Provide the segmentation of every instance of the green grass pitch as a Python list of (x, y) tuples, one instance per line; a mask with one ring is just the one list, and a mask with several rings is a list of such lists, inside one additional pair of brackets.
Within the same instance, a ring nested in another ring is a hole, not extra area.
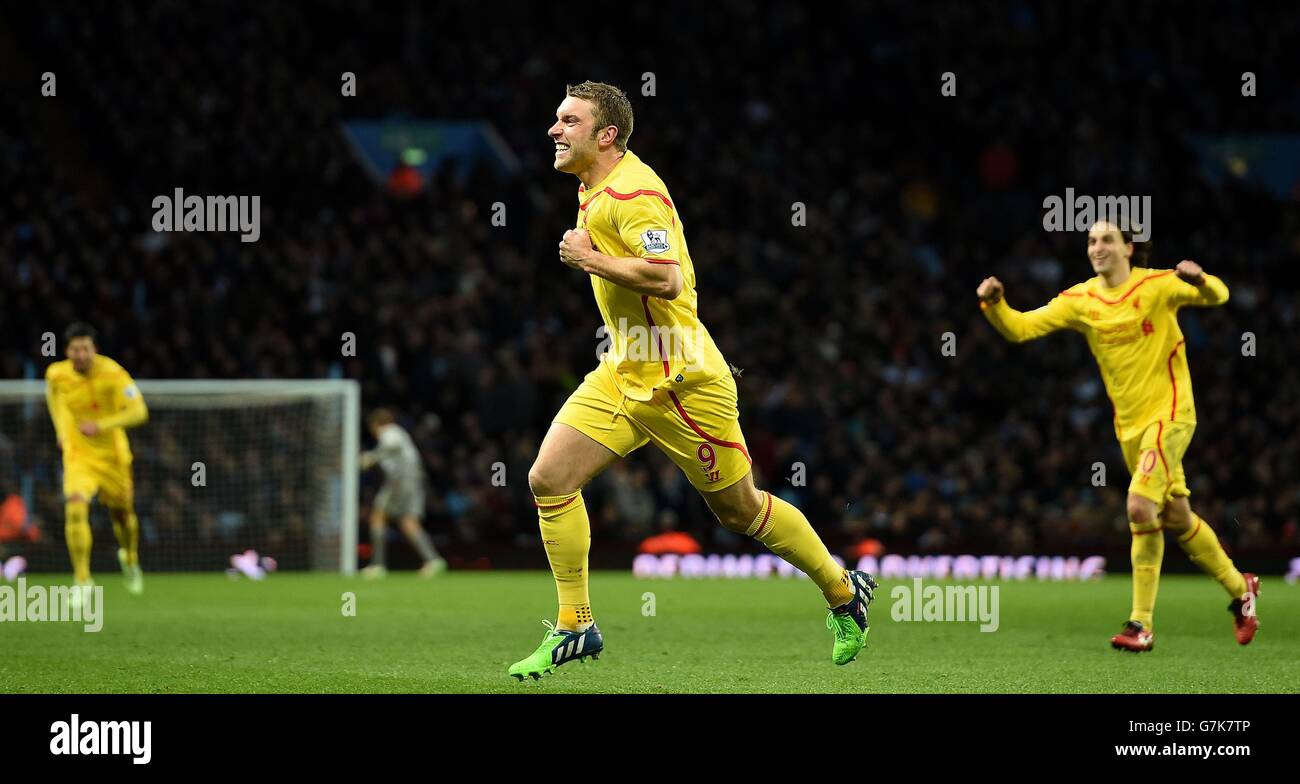
[[(104, 574), (104, 626), (99, 633), (85, 633), (77, 623), (0, 622), (0, 692), (76, 693), (453, 692), (489, 693), (954, 692), (1300, 692), (1300, 585), (1288, 585), (1279, 577), (1264, 577), (1260, 605), (1261, 631), (1253, 644), (1243, 649), (1234, 642), (1225, 593), (1206, 577), (1165, 576), (1159, 589), (1156, 651), (1139, 655), (1112, 651), (1107, 640), (1125, 620), (1131, 584), (1125, 574), (1090, 583), (1007, 583), (1000, 586), (1000, 629), (981, 634), (977, 623), (893, 621), (889, 581), (877, 593), (869, 645), (856, 662), (841, 668), (830, 663), (831, 637), (817, 591), (807, 580), (640, 580), (621, 572), (595, 572), (592, 581), (594, 608), (607, 645), (600, 661), (568, 664), (541, 681), (517, 682), (505, 674), (508, 665), (533, 650), (554, 610), (554, 584), (545, 572), (457, 572), (426, 582), (404, 572), (376, 582), (319, 574), (276, 574), (259, 583), (212, 574), (147, 575), (144, 597), (128, 596), (116, 575)], [(27, 575), (30, 583), (66, 582), (67, 575)], [(344, 592), (355, 592), (355, 617), (342, 614)], [(644, 614), (647, 592), (654, 594), (654, 615)]]

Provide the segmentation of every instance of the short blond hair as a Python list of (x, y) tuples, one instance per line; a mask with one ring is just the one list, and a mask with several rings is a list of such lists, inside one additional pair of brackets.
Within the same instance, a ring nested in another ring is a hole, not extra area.
[(607, 83), (585, 81), (579, 85), (566, 85), (566, 96), (578, 98), (592, 102), (596, 128), (596, 133), (611, 125), (619, 128), (614, 144), (619, 151), (626, 152), (628, 140), (633, 130), (633, 111), (627, 95), (620, 89)]
[(367, 419), (368, 425), (372, 428), (378, 428), (395, 422), (395, 418), (393, 414), (390, 410), (383, 408), (378, 408), (371, 412)]

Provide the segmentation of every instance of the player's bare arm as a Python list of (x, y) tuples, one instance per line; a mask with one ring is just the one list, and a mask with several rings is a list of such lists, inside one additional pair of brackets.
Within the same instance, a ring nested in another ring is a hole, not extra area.
[(592, 244), (589, 233), (584, 229), (570, 229), (564, 234), (559, 246), (560, 260), (570, 267), (597, 276), (640, 294), (670, 300), (674, 299), (681, 293), (682, 281), (677, 264), (656, 263), (635, 257), (613, 257), (599, 252)]

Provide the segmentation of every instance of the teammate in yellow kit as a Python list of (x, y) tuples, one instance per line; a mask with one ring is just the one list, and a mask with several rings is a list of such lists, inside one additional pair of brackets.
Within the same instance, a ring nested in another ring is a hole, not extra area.
[(67, 360), (53, 363), (46, 371), (47, 402), (63, 457), (65, 510), (65, 535), (77, 586), (92, 585), (90, 566), (92, 535), (89, 523), (89, 504), (97, 495), (109, 511), (119, 547), (118, 558), (130, 593), (139, 594), (144, 589), (138, 554), (139, 528), (133, 505), (132, 456), (125, 429), (144, 423), (149, 416), (145, 403), (130, 375), (116, 361), (97, 353), (95, 330), (81, 322), (70, 325), (65, 334)]
[(1065, 291), (1040, 308), (1023, 313), (1011, 308), (1003, 298), (1003, 287), (996, 277), (986, 278), (977, 289), (981, 310), (993, 326), (1010, 341), (1023, 342), (1066, 328), (1083, 333), (1098, 364), (1115, 413), (1114, 427), (1131, 477), (1126, 505), (1132, 534), (1133, 602), (1130, 618), (1123, 631), (1112, 638), (1114, 648), (1138, 652), (1153, 648), (1153, 613), (1164, 549), (1164, 531), (1170, 531), (1193, 562), (1213, 577), (1229, 592), (1237, 642), (1248, 645), (1258, 628), (1255, 606), (1260, 585), (1257, 575), (1237, 571), (1210, 526), (1192, 510), (1182, 461), (1197, 423), (1184, 340), (1175, 315), (1183, 305), (1216, 306), (1228, 301), (1225, 283), (1186, 259), (1170, 271), (1142, 267), (1146, 246), (1133, 244), (1130, 234), (1103, 220), (1090, 229), (1087, 250), (1096, 276)]
[(613, 462), (651, 441), (683, 470), (725, 528), (754, 538), (813, 579), (831, 608), (826, 623), (835, 633), (833, 662), (843, 665), (854, 659), (866, 643), (867, 609), (876, 586), (870, 575), (840, 568), (802, 513), (784, 500), (755, 488), (739, 419), (737, 389), (728, 365), (697, 315), (696, 276), (680, 216), (664, 182), (626, 146), (633, 127), (631, 105), (623, 91), (607, 84), (589, 82), (569, 87), (548, 133), (555, 145), (554, 168), (579, 178), (576, 228), (565, 232), (558, 248), (562, 263), (588, 276), (606, 329), (608, 350), (555, 417), (529, 474), (544, 544), (556, 582), (559, 601), (558, 620), (534, 653), (509, 668), (511, 676), (536, 678), (569, 661), (599, 654), (604, 646), (589, 604), (587, 562), (591, 529), (580, 489)]

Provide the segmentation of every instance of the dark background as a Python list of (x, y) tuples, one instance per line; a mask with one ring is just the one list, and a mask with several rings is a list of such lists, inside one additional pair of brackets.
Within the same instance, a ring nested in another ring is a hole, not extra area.
[[(525, 475), (552, 415), (595, 360), (599, 316), (586, 279), (559, 263), (554, 246), (575, 215), (575, 178), (553, 172), (547, 130), (567, 83), (605, 79), (626, 88), (637, 115), (630, 147), (663, 176), (681, 213), (697, 272), (701, 316), (730, 362), (740, 367), (741, 413), (758, 481), (796, 503), (836, 548), (873, 536), (891, 552), (1112, 553), (1112, 568), (1127, 564), (1123, 466), (1097, 370), (1081, 336), (1065, 333), (1023, 346), (1007, 345), (980, 316), (973, 291), (983, 276), (998, 274), (1013, 306), (1029, 310), (1090, 273), (1082, 234), (1043, 231), (1042, 198), (1065, 193), (1150, 195), (1157, 268), (1192, 258), (1226, 281), (1233, 297), (1222, 309), (1182, 311), (1200, 424), (1185, 461), (1194, 505), (1237, 555), (1267, 559), (1300, 552), (1295, 265), (1300, 255), (1300, 190), (1281, 200), (1244, 181), (1207, 182), (1187, 139), (1191, 133), (1296, 132), (1300, 127), (1300, 74), (1291, 51), (1300, 36), (1298, 16), (1268, 5), (1140, 7), (1130, 3), (1049, 4), (875, 3), (828, 9), (738, 2), (567, 7), (470, 3), (164, 2), (11, 7), (0, 33), (0, 378), (41, 377), (40, 335), (83, 317), (101, 329), (101, 349), (140, 378), (358, 378), (365, 407), (394, 406), (421, 446), (432, 484), (427, 527), (457, 561), (543, 559)], [(520, 176), (442, 174), (415, 200), (395, 200), (365, 177), (338, 128), (343, 119), (393, 116), (489, 120), (524, 163)], [(682, 475), (654, 449), (644, 449), (586, 490), (596, 547), (628, 547), (664, 525), (678, 524), (714, 549), (752, 546), (718, 527)], [(190, 194), (261, 194), (261, 241), (242, 245), (235, 234), (174, 234), (162, 245), (149, 242), (152, 198), (181, 186)], [(34, 511), (57, 540), (62, 512), (52, 485)], [(41, 72), (57, 73), (58, 97), (40, 98)], [(341, 72), (357, 74), (357, 97), (340, 96)], [(1107, 463), (1109, 487), (1091, 486), (1093, 462)], [(357, 356), (340, 357), (341, 333), (357, 334)], [(1258, 96), (1241, 96), (1242, 72), (1257, 74)], [(956, 73), (958, 95), (940, 96), (940, 75)], [(506, 227), (489, 224), (493, 202), (509, 206)], [(789, 484), (793, 462), (807, 465), (807, 487)], [(791, 226), (792, 203), (807, 205), (807, 227)], [(491, 486), (492, 463), (507, 464), (507, 486)], [(956, 334), (957, 356), (940, 355), (941, 334)], [(1240, 354), (1245, 331), (1258, 336), (1257, 357)], [(655, 74), (656, 96), (641, 95), (643, 73)]]

